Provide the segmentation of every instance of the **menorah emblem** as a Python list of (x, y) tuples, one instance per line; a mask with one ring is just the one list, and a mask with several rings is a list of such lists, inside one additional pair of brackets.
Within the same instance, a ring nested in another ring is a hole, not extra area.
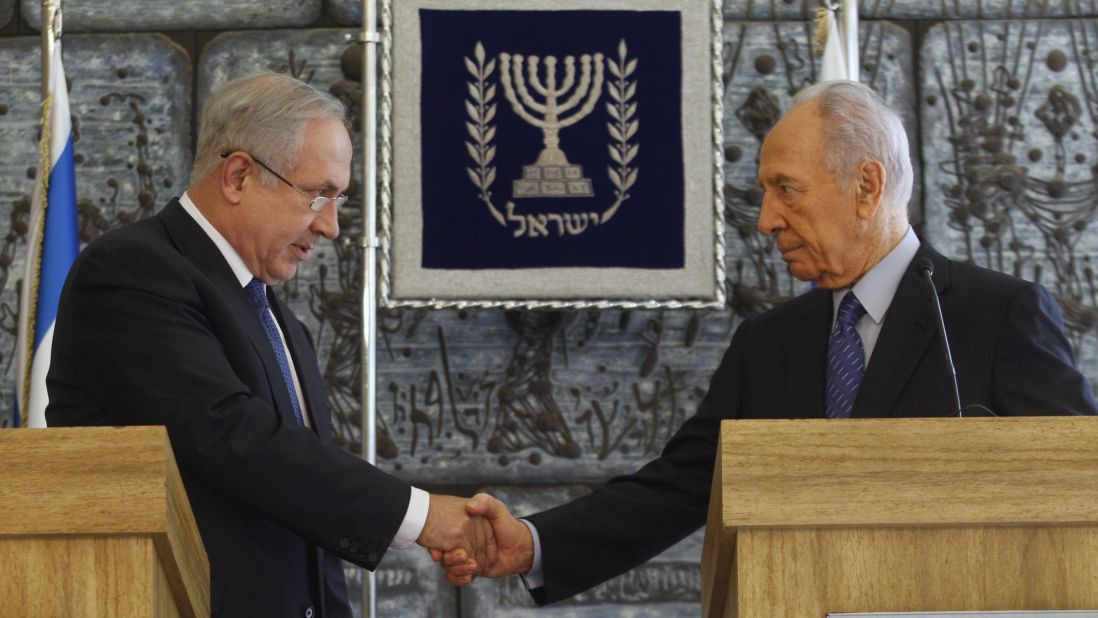
[[(526, 57), (528, 81), (523, 74), (524, 55), (500, 53), (500, 75), (506, 95), (516, 114), (528, 123), (542, 129), (544, 147), (534, 164), (523, 166), (523, 178), (513, 182), (513, 194), (514, 198), (531, 197), (554, 197), (593, 196), (591, 180), (583, 177), (582, 166), (570, 164), (560, 145), (559, 130), (575, 124), (592, 112), (601, 92), (603, 81), (603, 55), (597, 52), (593, 57), (587, 53), (580, 57), (580, 80), (576, 85), (575, 57), (564, 56), (564, 79), (558, 88), (557, 79), (557, 57), (549, 56), (544, 57), (545, 77), (544, 84), (539, 75), (539, 56)], [(543, 103), (534, 99), (527, 86), (527, 80), (532, 89), (544, 99)], [(594, 76), (592, 81), (592, 58), (594, 62)], [(567, 95), (567, 100), (559, 101)], [(582, 102), (582, 107), (575, 109)]]

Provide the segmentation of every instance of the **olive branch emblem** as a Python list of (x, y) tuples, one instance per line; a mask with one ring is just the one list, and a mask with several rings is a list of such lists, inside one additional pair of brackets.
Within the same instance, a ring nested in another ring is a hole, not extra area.
[(609, 178), (616, 188), (615, 192), (616, 200), (612, 206), (603, 213), (600, 223), (605, 224), (616, 212), (622, 203), (630, 197), (628, 191), (634, 184), (637, 178), (639, 168), (628, 166), (636, 156), (639, 149), (639, 144), (630, 144), (629, 140), (635, 136), (639, 127), (639, 120), (635, 118), (638, 104), (631, 102), (636, 92), (636, 82), (627, 80), (635, 72), (638, 62), (635, 58), (627, 61), (627, 48), (624, 38), (618, 44), (618, 62), (607, 59), (607, 66), (616, 80), (608, 81), (607, 88), (612, 102), (607, 103), (606, 108), (613, 121), (607, 123), (609, 133), (614, 142), (608, 146), (610, 155), (618, 167), (608, 166)]
[(496, 105), (493, 101), (496, 89), (494, 84), (487, 83), (495, 68), (495, 60), (490, 58), (487, 62), (483, 45), (478, 41), (474, 50), (475, 63), (468, 57), (464, 58), (466, 68), (476, 81), (467, 82), (470, 99), (465, 101), (467, 113), (471, 121), (466, 122), (467, 131), (473, 142), (465, 142), (469, 154), (477, 166), (475, 170), (470, 167), (466, 168), (471, 181), (480, 191), (478, 196), (487, 206), (492, 216), (503, 226), (508, 226), (501, 212), (492, 204), (490, 187), (496, 177), (495, 167), (490, 164), (494, 158), (496, 149), (491, 143), (495, 135), (495, 127), (490, 124), (496, 115)]
[(506, 215), (493, 204), (491, 187), (496, 178), (496, 167), (492, 164), (496, 154), (494, 121), (497, 112), (496, 87), (492, 79), (496, 69), (496, 59), (487, 57), (483, 44), (479, 41), (475, 44), (473, 56), (463, 58), (471, 80), (467, 81), (468, 97), (464, 102), (467, 115), (466, 127), (469, 140), (464, 143), (474, 166), (466, 167), (469, 179), (478, 190), (478, 199), (486, 205), (492, 217), (506, 228), (515, 222), (514, 236), (549, 236), (555, 222), (558, 236), (582, 234), (590, 226), (604, 225), (631, 196), (630, 190), (637, 180), (639, 168), (632, 164), (639, 150), (639, 144), (635, 139), (639, 128), (638, 105), (635, 101), (637, 80), (632, 78), (638, 66), (638, 58), (629, 59), (626, 41), (621, 39), (617, 48), (617, 59), (606, 58), (605, 63), (613, 78), (605, 83), (610, 98), (605, 107), (611, 120), (607, 124), (610, 139), (608, 149), (612, 164), (608, 166), (608, 177), (615, 188), (613, 204), (601, 212), (516, 214), (514, 201), (507, 201), (505, 209)]

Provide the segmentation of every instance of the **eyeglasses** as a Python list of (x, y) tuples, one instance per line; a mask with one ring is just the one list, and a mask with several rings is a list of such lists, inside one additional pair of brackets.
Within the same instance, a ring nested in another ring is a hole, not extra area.
[[(253, 155), (244, 151), (247, 154), (259, 165), (272, 174), (281, 181), (289, 186), (310, 200), (309, 207), (312, 211), (317, 212), (323, 209), (330, 203), (334, 204), (336, 208), (340, 208), (350, 198), (344, 194), (337, 197), (331, 197), (321, 196), (313, 197), (307, 192), (301, 189), (276, 172), (276, 171)], [(221, 158), (227, 158), (231, 153), (227, 151), (223, 151), (219, 154)]]

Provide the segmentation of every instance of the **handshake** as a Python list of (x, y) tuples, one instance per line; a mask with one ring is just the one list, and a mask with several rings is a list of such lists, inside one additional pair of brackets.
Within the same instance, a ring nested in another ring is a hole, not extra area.
[(469, 499), (431, 493), (426, 523), (416, 543), (430, 550), (432, 558), (442, 566), (449, 581), (455, 585), (466, 585), (478, 576), (494, 578), (526, 573), (532, 568), (534, 552), (533, 539), (527, 525), (515, 518), (501, 501), (488, 494), (480, 493)]

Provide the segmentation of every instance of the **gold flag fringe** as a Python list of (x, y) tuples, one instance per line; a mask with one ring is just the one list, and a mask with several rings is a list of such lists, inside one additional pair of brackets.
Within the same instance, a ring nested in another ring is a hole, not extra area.
[(31, 281), (23, 287), (28, 295), (23, 306), (28, 315), (23, 316), (27, 325), (22, 357), (25, 368), (20, 395), (20, 425), (26, 428), (29, 417), (28, 409), (33, 361), (37, 306), (41, 272), (42, 244), (44, 239), (45, 213), (48, 203), (48, 192), (51, 163), (52, 118), (51, 113), (52, 91), (44, 97), (41, 106), (41, 134), (39, 142), (38, 192), (39, 200), (39, 213), (34, 212), (34, 204), (31, 205), (30, 222), (34, 227), (28, 229), (27, 245), (28, 249), (28, 258), (32, 246), (36, 247), (33, 256), (34, 261)]
[(814, 32), (812, 39), (812, 50), (815, 55), (823, 55), (829, 33), (828, 30), (828, 17), (833, 11), (826, 7), (818, 7), (813, 18)]

